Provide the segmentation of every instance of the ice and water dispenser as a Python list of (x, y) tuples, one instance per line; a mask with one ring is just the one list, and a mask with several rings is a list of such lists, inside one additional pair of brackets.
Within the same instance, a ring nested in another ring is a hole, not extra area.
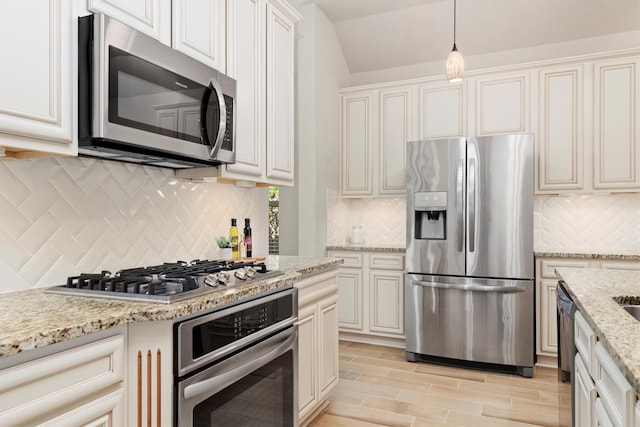
[(446, 239), (447, 197), (447, 192), (414, 192), (415, 235), (415, 239)]

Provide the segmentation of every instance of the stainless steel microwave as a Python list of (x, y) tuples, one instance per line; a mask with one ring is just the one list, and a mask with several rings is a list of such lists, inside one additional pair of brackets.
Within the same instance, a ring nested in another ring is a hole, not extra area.
[(79, 84), (78, 142), (80, 155), (84, 155), (171, 168), (181, 168), (216, 165), (235, 162), (235, 104), (236, 84), (235, 80), (200, 62), (154, 39), (102, 14), (95, 14), (79, 18), (78, 40)]

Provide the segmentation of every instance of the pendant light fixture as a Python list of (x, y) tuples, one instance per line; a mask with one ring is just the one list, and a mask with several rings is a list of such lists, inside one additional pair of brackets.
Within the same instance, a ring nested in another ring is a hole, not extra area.
[(447, 79), (451, 82), (457, 82), (462, 81), (464, 74), (464, 61), (462, 56), (457, 49), (456, 44), (456, 0), (454, 0), (454, 41), (452, 50), (449, 55), (447, 60), (446, 69)]

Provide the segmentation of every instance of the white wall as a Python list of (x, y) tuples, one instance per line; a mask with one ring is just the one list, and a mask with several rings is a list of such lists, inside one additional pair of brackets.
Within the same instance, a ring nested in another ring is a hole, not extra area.
[[(640, 47), (640, 31), (633, 31), (605, 36), (560, 43), (538, 46), (530, 48), (506, 51), (496, 53), (473, 56), (464, 55), (465, 67), (465, 73), (496, 67), (507, 66), (554, 59), (627, 49), (634, 49)], [(380, 83), (442, 75), (444, 80), (446, 56), (439, 61), (351, 74), (351, 86)], [(459, 45), (458, 47), (464, 54), (464, 49)]]
[(214, 259), (220, 257), (214, 237), (228, 234), (231, 217), (236, 217), (241, 225), (245, 216), (252, 219), (254, 255), (268, 254), (268, 205), (266, 189), (244, 189), (218, 183), (196, 183), (176, 181), (172, 170), (84, 158), (62, 158), (0, 161), (0, 292), (62, 284), (68, 276), (105, 270), (114, 272), (123, 268), (194, 259)]
[(298, 10), (303, 16), (296, 26), (297, 41), (296, 52), (297, 57), (296, 154), (296, 186), (292, 188), (280, 188), (280, 253), (286, 255), (321, 256), (325, 253), (327, 226), (326, 189), (337, 189), (339, 184), (339, 147), (340, 133), (339, 88), (350, 85), (350, 75), (332, 24), (315, 4), (306, 4)]

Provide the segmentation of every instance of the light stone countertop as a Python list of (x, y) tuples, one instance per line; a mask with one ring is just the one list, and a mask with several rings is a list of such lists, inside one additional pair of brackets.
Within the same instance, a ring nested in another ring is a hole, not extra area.
[(593, 250), (571, 249), (549, 248), (545, 248), (543, 249), (536, 249), (533, 254), (537, 257), (570, 258), (602, 260), (617, 260), (640, 261), (640, 252), (636, 251), (628, 251), (618, 250), (614, 251), (608, 250)]
[(397, 252), (402, 253), (406, 252), (406, 248), (404, 246), (392, 245), (386, 245), (378, 244), (376, 245), (360, 244), (361, 245), (355, 244), (346, 243), (341, 245), (337, 245), (327, 246), (326, 251), (348, 251), (371, 252)]
[(283, 270), (283, 275), (230, 288), (169, 304), (118, 300), (46, 293), (44, 288), (6, 293), (0, 293), (0, 358), (15, 355), (24, 351), (38, 348), (135, 322), (162, 320), (171, 320), (197, 313), (210, 310), (266, 292), (289, 287), (306, 276), (318, 273), (337, 266), (342, 263), (342, 259), (328, 258), (311, 258), (284, 256), (270, 256), (267, 260), (268, 269)]
[(567, 283), (568, 291), (581, 312), (598, 337), (610, 354), (620, 370), (638, 394), (640, 395), (640, 321), (636, 320), (617, 304), (611, 297), (640, 297), (640, 271), (603, 269), (557, 268), (556, 275)]

